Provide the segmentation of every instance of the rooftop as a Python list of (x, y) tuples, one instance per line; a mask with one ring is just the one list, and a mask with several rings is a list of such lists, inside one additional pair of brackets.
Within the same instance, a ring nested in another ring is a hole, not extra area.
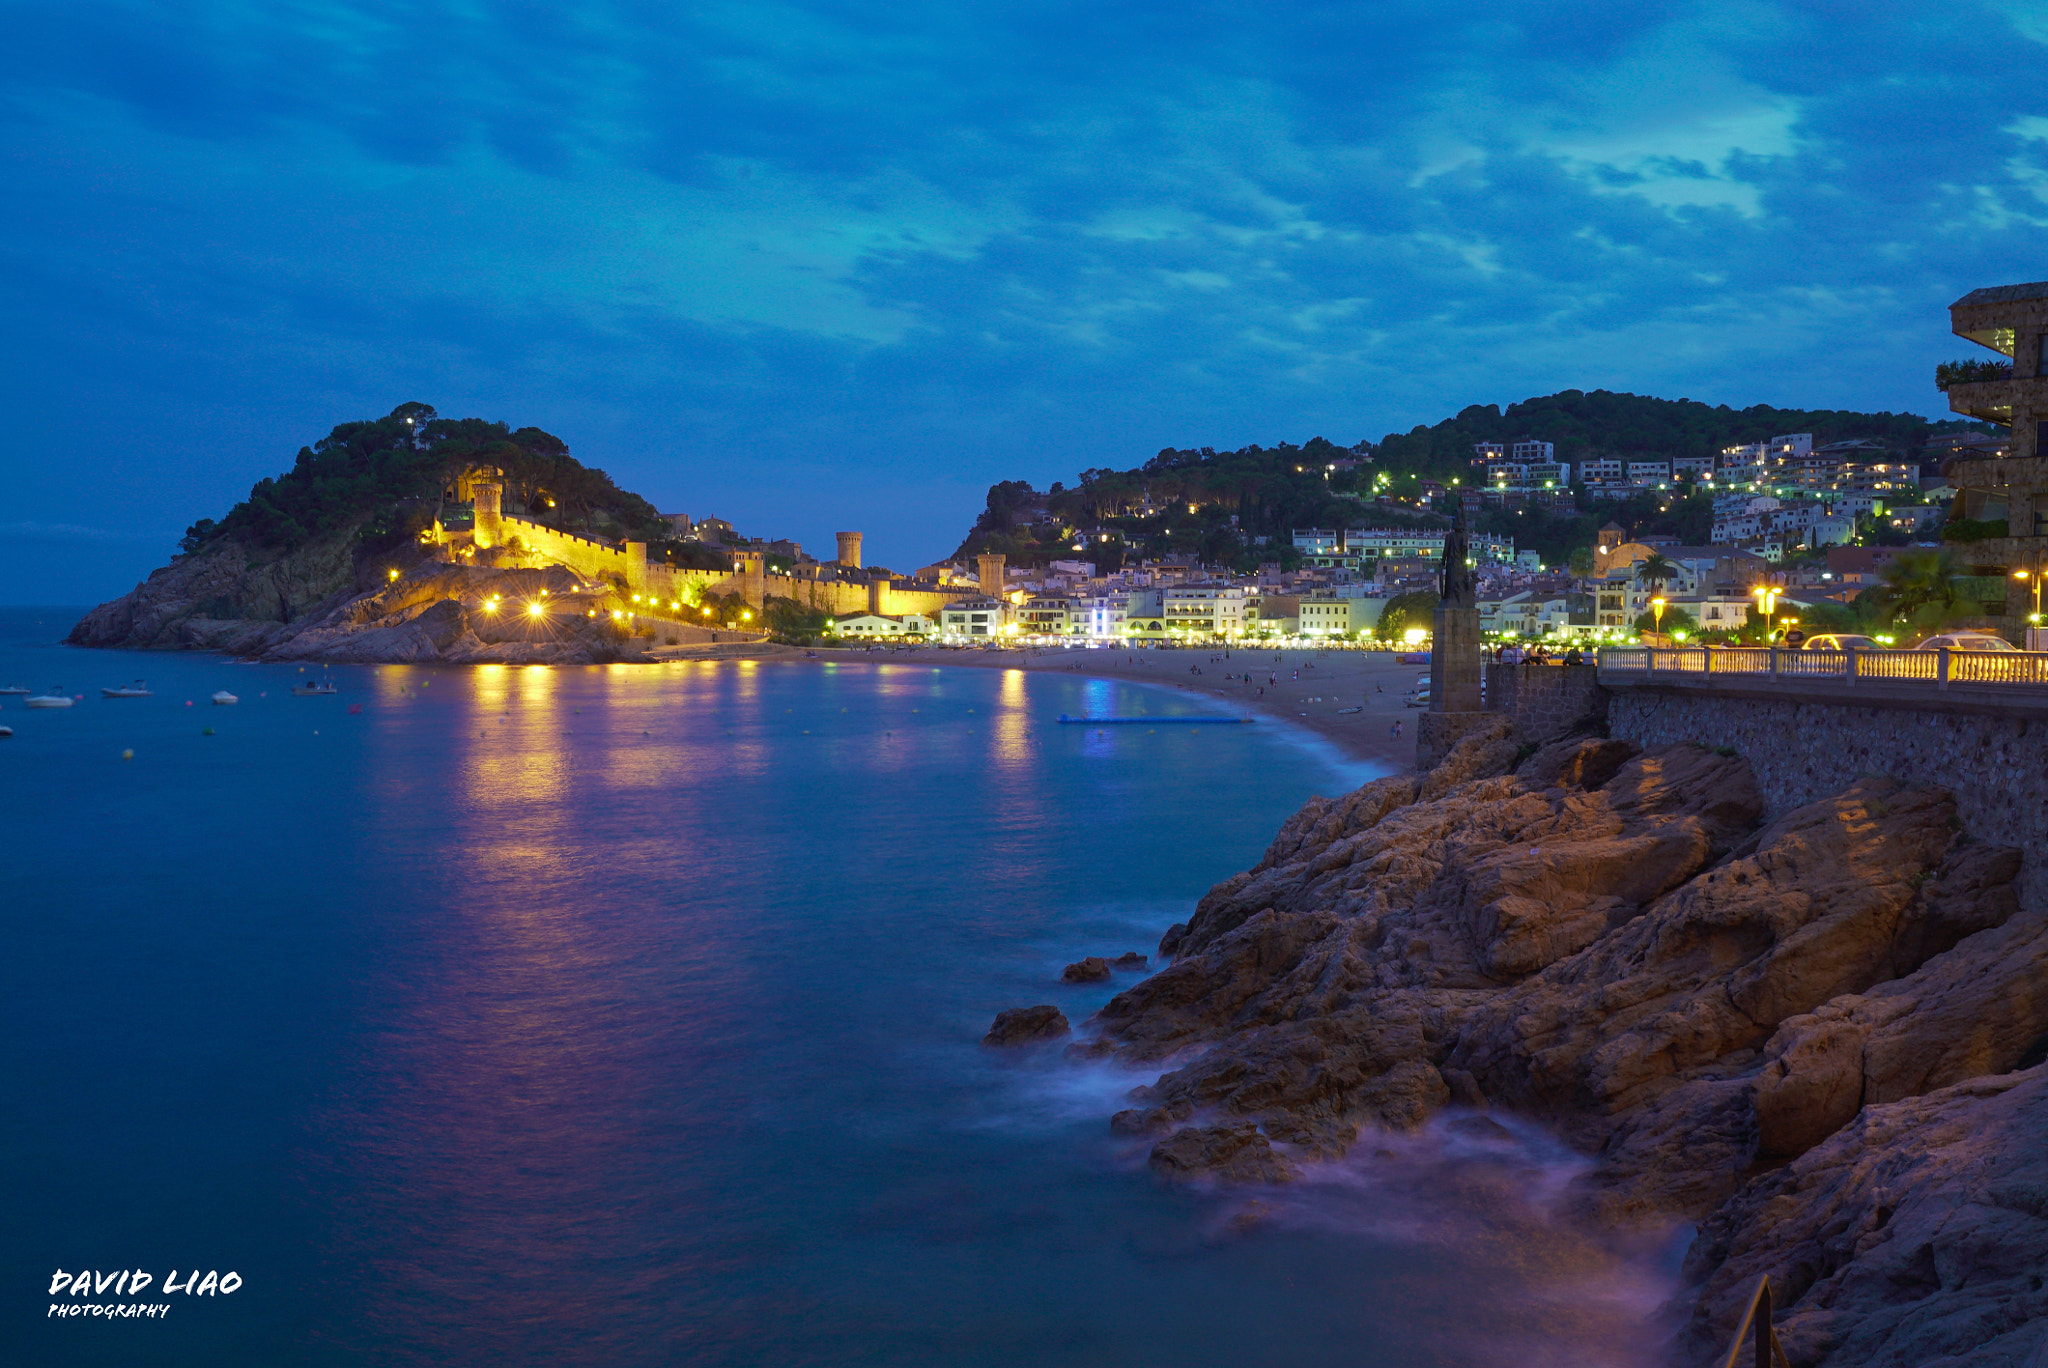
[(2048, 282), (2035, 282), (1977, 289), (1969, 293), (1949, 307), (1954, 308), (2048, 298)]

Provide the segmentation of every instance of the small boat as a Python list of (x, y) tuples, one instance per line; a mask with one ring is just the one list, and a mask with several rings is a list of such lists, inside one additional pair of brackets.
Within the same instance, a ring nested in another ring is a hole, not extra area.
[(16, 685), (14, 686), (0, 687), (0, 695), (28, 695), (31, 691), (27, 685)]
[(220, 690), (211, 695), (211, 702), (216, 705), (235, 705), (240, 701), (237, 696), (225, 690)]
[(136, 698), (153, 696), (151, 691), (147, 689), (144, 681), (138, 680), (131, 685), (114, 688), (102, 688), (101, 693), (104, 698)]
[(8, 738), (13, 735), (12, 727), (0, 725), (0, 739)]
[(29, 696), (23, 705), (29, 708), (71, 708), (75, 700), (62, 694), (60, 686), (54, 686), (47, 693)]
[(293, 687), (291, 691), (294, 696), (325, 696), (338, 694), (338, 687), (330, 681), (311, 682)]

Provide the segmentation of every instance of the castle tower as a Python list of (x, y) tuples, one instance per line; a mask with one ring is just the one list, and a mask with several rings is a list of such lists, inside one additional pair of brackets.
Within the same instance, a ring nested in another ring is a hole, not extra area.
[(891, 611), (891, 591), (893, 583), (892, 577), (885, 574), (871, 576), (868, 588), (869, 598), (868, 611), (879, 616), (889, 615)]
[(474, 486), (474, 545), (480, 549), (485, 549), (501, 544), (503, 540), (501, 517), (502, 486), (495, 481), (478, 481)]
[(740, 581), (740, 592), (746, 603), (757, 610), (765, 606), (766, 589), (765, 580), (765, 553), (754, 549), (747, 549), (734, 552), (735, 571)]
[(647, 546), (645, 542), (629, 541), (623, 544), (626, 563), (626, 575), (630, 591), (634, 593), (645, 593), (648, 588)]
[(980, 592), (986, 596), (1000, 597), (1004, 591), (1004, 577), (1006, 557), (1001, 554), (982, 554), (977, 557)]
[(862, 567), (862, 533), (855, 531), (844, 531), (835, 533), (838, 547), (837, 564), (848, 569), (858, 569)]

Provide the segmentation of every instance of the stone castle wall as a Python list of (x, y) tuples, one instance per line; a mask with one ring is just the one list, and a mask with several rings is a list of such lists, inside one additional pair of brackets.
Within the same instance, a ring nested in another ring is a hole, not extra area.
[(812, 579), (768, 573), (758, 552), (741, 551), (735, 569), (727, 573), (648, 563), (644, 543), (628, 542), (623, 549), (500, 512), (500, 487), (481, 481), (476, 488), (475, 540), (478, 547), (504, 546), (516, 539), (527, 554), (540, 561), (559, 563), (590, 580), (623, 580), (630, 592), (650, 595), (659, 601), (694, 602), (706, 593), (737, 594), (758, 610), (769, 597), (785, 598), (835, 615), (870, 612), (892, 615), (917, 613), (936, 618), (942, 606), (968, 591), (909, 590), (885, 584)]

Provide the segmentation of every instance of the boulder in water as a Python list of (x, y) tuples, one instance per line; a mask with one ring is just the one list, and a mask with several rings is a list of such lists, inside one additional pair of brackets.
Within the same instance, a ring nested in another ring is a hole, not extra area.
[(982, 1042), (985, 1046), (998, 1047), (1021, 1045), (1041, 1040), (1055, 1039), (1070, 1033), (1070, 1026), (1066, 1017), (1055, 1007), (1048, 1004), (1004, 1010), (997, 1015)]
[(1062, 982), (1072, 984), (1104, 981), (1111, 977), (1110, 963), (1101, 957), (1092, 956), (1066, 966), (1062, 974)]

